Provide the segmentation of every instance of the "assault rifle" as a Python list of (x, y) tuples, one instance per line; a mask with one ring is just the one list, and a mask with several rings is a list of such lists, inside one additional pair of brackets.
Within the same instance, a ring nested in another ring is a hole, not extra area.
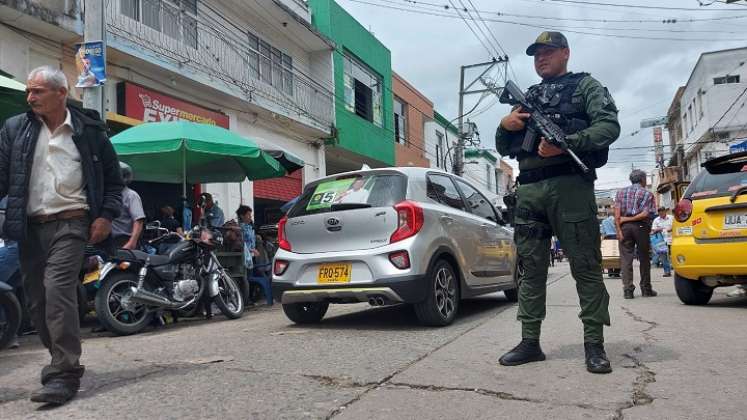
[(508, 80), (499, 99), (501, 103), (513, 105), (520, 105), (525, 113), (529, 113), (531, 115), (527, 123), (527, 129), (522, 144), (521, 149), (528, 153), (533, 153), (537, 150), (539, 138), (543, 136), (546, 141), (558, 147), (570, 156), (584, 173), (588, 173), (590, 168), (569, 148), (565, 139), (566, 135), (562, 129), (548, 117), (539, 111), (539, 107), (527, 99), (520, 89), (513, 81)]

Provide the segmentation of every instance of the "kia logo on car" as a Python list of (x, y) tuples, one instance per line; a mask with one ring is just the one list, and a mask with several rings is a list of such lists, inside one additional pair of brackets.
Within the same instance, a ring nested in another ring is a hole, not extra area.
[(326, 222), (328, 226), (332, 227), (339, 226), (341, 223), (339, 219), (332, 217), (328, 219), (327, 220)]

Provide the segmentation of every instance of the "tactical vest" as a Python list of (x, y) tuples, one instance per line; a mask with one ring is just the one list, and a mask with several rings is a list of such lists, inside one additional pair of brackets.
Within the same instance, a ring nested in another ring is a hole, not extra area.
[[(529, 87), (526, 98), (539, 105), (539, 110), (546, 115), (562, 129), (566, 135), (570, 135), (589, 127), (591, 121), (585, 110), (585, 105), (582, 97), (573, 95), (582, 79), (590, 75), (587, 73), (569, 73), (551, 82), (545, 82)], [(587, 152), (577, 153), (580, 159), (591, 168), (599, 168), (606, 164), (608, 159), (608, 147), (606, 149)]]

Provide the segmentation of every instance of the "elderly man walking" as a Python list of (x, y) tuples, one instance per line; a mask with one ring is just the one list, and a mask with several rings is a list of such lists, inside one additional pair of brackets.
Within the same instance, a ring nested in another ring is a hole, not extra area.
[(621, 274), (623, 283), (624, 299), (633, 299), (635, 287), (633, 279), (633, 263), (636, 247), (638, 251), (640, 267), (640, 283), (642, 297), (654, 297), (658, 293), (652, 289), (650, 271), (650, 240), (651, 222), (656, 212), (654, 197), (652, 193), (646, 189), (647, 175), (643, 170), (633, 170), (630, 175), (631, 185), (617, 192), (615, 203), (615, 219), (621, 259)]
[(27, 82), (27, 99), (31, 111), (8, 119), (0, 131), (0, 196), (9, 196), (4, 231), (8, 238), (19, 242), (20, 265), (31, 316), (41, 339), (51, 356), (51, 363), (42, 369), (41, 378), (43, 388), (33, 393), (30, 399), (35, 402), (62, 404), (76, 396), (85, 367), (80, 365), (81, 347), (76, 291), (86, 243), (98, 243), (108, 238), (111, 231), (111, 221), (120, 211), (123, 185), (117, 157), (106, 135), (106, 127), (96, 112), (66, 105), (68, 85), (65, 75), (58, 68), (43, 66), (30, 71)]

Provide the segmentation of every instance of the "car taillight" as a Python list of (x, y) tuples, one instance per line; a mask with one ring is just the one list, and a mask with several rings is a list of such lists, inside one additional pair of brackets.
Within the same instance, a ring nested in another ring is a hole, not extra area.
[(424, 218), (423, 209), (414, 202), (405, 200), (395, 205), (394, 208), (397, 213), (398, 224), (397, 228), (390, 238), (390, 244), (413, 236), (419, 232), (423, 226), (424, 222)]
[(276, 259), (274, 263), (274, 266), (273, 271), (275, 275), (279, 276), (283, 274), (287, 269), (289, 265), (289, 262), (284, 260), (280, 260)]
[(409, 253), (406, 251), (398, 251), (389, 254), (389, 259), (392, 264), (399, 269), (405, 269), (410, 268), (410, 264)]
[(679, 201), (674, 210), (674, 215), (676, 220), (681, 223), (685, 221), (690, 218), (693, 208), (692, 203), (693, 202), (689, 199), (684, 198)]
[(287, 222), (287, 216), (284, 216), (278, 223), (278, 231), (277, 235), (279, 248), (287, 251), (291, 251), (291, 245), (287, 238), (286, 234), (285, 229)]

